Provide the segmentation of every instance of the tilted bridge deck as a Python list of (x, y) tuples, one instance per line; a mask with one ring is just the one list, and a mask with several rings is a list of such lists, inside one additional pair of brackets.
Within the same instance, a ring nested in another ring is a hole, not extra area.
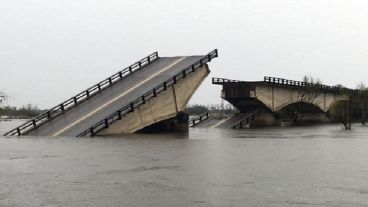
[(119, 119), (126, 114), (133, 111), (147, 100), (154, 97), (169, 86), (175, 83), (197, 69), (218, 56), (217, 49), (206, 55), (196, 56), (159, 57), (157, 52), (152, 54), (104, 80), (40, 115), (20, 126), (6, 133), (5, 136), (20, 135), (57, 136), (78, 136), (95, 135), (95, 133), (104, 128), (114, 121)]

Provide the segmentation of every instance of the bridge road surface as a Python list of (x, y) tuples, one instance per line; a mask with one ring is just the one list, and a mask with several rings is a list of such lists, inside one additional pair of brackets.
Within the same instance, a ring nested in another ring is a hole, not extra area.
[(37, 128), (25, 134), (27, 135), (40, 136), (76, 136), (111, 114), (123, 107), (150, 90), (162, 83), (187, 67), (203, 58), (205, 56), (182, 56), (178, 57), (162, 57), (118, 82), (91, 97), (86, 101), (75, 106), (52, 120), (41, 125)]

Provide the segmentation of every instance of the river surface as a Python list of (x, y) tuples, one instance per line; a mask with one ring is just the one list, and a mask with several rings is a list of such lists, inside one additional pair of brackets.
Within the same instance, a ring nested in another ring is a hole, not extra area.
[[(10, 138), (0, 137), (0, 207), (17, 206), (61, 206), (117, 206), (156, 207), (197, 206), (201, 207), (212, 206), (264, 206), (277, 207), (300, 206), (344, 206), (353, 207), (368, 206), (368, 128), (355, 124), (352, 131), (343, 131), (340, 125), (321, 125), (323, 126), (245, 129), (239, 130), (191, 129), (187, 135), (171, 134), (139, 134), (108, 138), (34, 137)], [(12, 121), (0, 123), (0, 134), (19, 123)]]

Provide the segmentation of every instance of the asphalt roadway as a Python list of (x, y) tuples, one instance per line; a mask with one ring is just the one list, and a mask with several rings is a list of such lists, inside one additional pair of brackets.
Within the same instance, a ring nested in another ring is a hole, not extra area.
[(184, 69), (202, 58), (204, 56), (180, 56), (178, 57), (162, 57), (138, 71), (117, 82), (110, 87), (105, 89), (98, 94), (91, 97), (86, 101), (66, 111), (51, 121), (45, 123), (34, 130), (30, 131), (27, 135), (36, 136), (76, 136), (82, 132), (129, 103), (173, 76)]

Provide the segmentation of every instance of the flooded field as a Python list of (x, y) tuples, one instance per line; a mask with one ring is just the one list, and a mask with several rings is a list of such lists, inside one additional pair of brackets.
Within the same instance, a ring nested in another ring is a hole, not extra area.
[[(170, 134), (137, 134), (124, 137), (96, 138), (48, 137), (30, 137), (14, 138), (0, 137), (0, 206), (135, 206), (139, 207), (146, 206), (168, 207), (175, 206), (275, 206), (279, 207), (292, 206), (368, 206), (368, 129), (356, 124), (351, 132), (344, 131), (339, 124), (290, 128), (267, 128), (236, 130), (191, 129), (188, 135)], [(0, 122), (1, 134), (18, 123), (10, 122)]]

